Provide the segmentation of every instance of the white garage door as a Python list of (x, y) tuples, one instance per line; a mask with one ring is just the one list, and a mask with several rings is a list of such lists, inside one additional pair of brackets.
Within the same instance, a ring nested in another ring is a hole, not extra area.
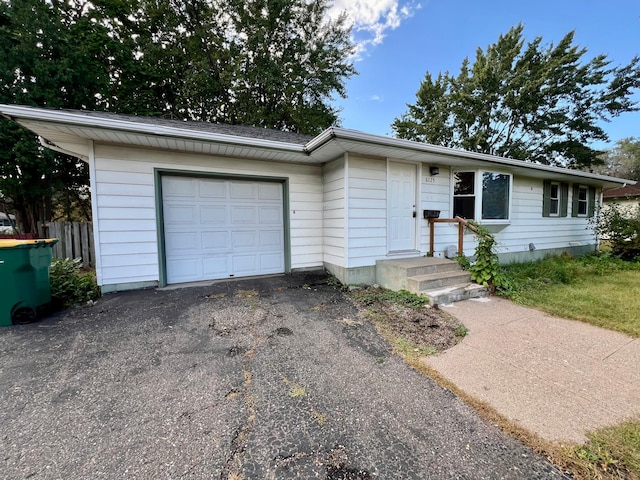
[(283, 188), (282, 183), (253, 181), (162, 176), (162, 187), (167, 284), (224, 278), (281, 273), (285, 270), (284, 253)]

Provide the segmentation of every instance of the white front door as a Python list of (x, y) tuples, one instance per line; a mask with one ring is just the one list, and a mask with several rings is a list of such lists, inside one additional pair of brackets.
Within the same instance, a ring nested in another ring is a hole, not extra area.
[(389, 252), (409, 251), (416, 250), (416, 189), (416, 165), (394, 162), (389, 162), (388, 169), (388, 248)]

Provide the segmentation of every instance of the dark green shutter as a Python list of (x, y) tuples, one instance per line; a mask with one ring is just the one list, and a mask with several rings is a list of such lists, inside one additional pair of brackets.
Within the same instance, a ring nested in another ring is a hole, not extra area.
[(568, 207), (568, 195), (569, 185), (566, 183), (561, 183), (560, 188), (560, 217), (567, 217)]
[(588, 217), (593, 217), (595, 213), (595, 202), (596, 188), (591, 186), (589, 187), (588, 188)]
[(551, 184), (551, 180), (545, 180), (543, 184), (543, 208), (542, 217), (550, 217), (550, 204)]
[(575, 184), (573, 185), (572, 194), (572, 217), (576, 217), (578, 216), (579, 194), (579, 185)]

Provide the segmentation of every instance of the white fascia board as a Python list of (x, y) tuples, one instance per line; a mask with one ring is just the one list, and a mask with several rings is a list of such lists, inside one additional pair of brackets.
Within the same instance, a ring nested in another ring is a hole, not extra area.
[(87, 115), (79, 115), (69, 112), (46, 109), (0, 104), (0, 113), (13, 120), (35, 120), (81, 127), (89, 127), (106, 129), (157, 136), (162, 136), (229, 144), (280, 150), (292, 152), (304, 153), (304, 147), (300, 145), (277, 141), (209, 132), (139, 123), (132, 121), (118, 120)]
[(335, 127), (331, 127), (306, 144), (306, 149), (310, 154), (312, 150), (319, 148), (326, 143), (335, 139), (345, 139), (372, 145), (377, 145), (440, 155), (445, 157), (464, 158), (522, 170), (534, 170), (562, 176), (578, 177), (602, 183), (635, 185), (636, 181), (559, 167), (531, 163), (504, 157), (480, 153), (471, 152), (407, 140), (365, 133), (359, 131)]

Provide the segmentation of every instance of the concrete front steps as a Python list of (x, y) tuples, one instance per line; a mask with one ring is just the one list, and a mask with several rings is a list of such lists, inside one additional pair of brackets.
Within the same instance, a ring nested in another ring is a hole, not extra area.
[(376, 262), (376, 280), (379, 285), (395, 291), (404, 290), (417, 294), (423, 295), (428, 297), (432, 305), (446, 304), (471, 298), (485, 297), (490, 294), (487, 288), (470, 281), (470, 273), (463, 270), (456, 261), (441, 258), (429, 257), (415, 257), (409, 258), (382, 260)]

